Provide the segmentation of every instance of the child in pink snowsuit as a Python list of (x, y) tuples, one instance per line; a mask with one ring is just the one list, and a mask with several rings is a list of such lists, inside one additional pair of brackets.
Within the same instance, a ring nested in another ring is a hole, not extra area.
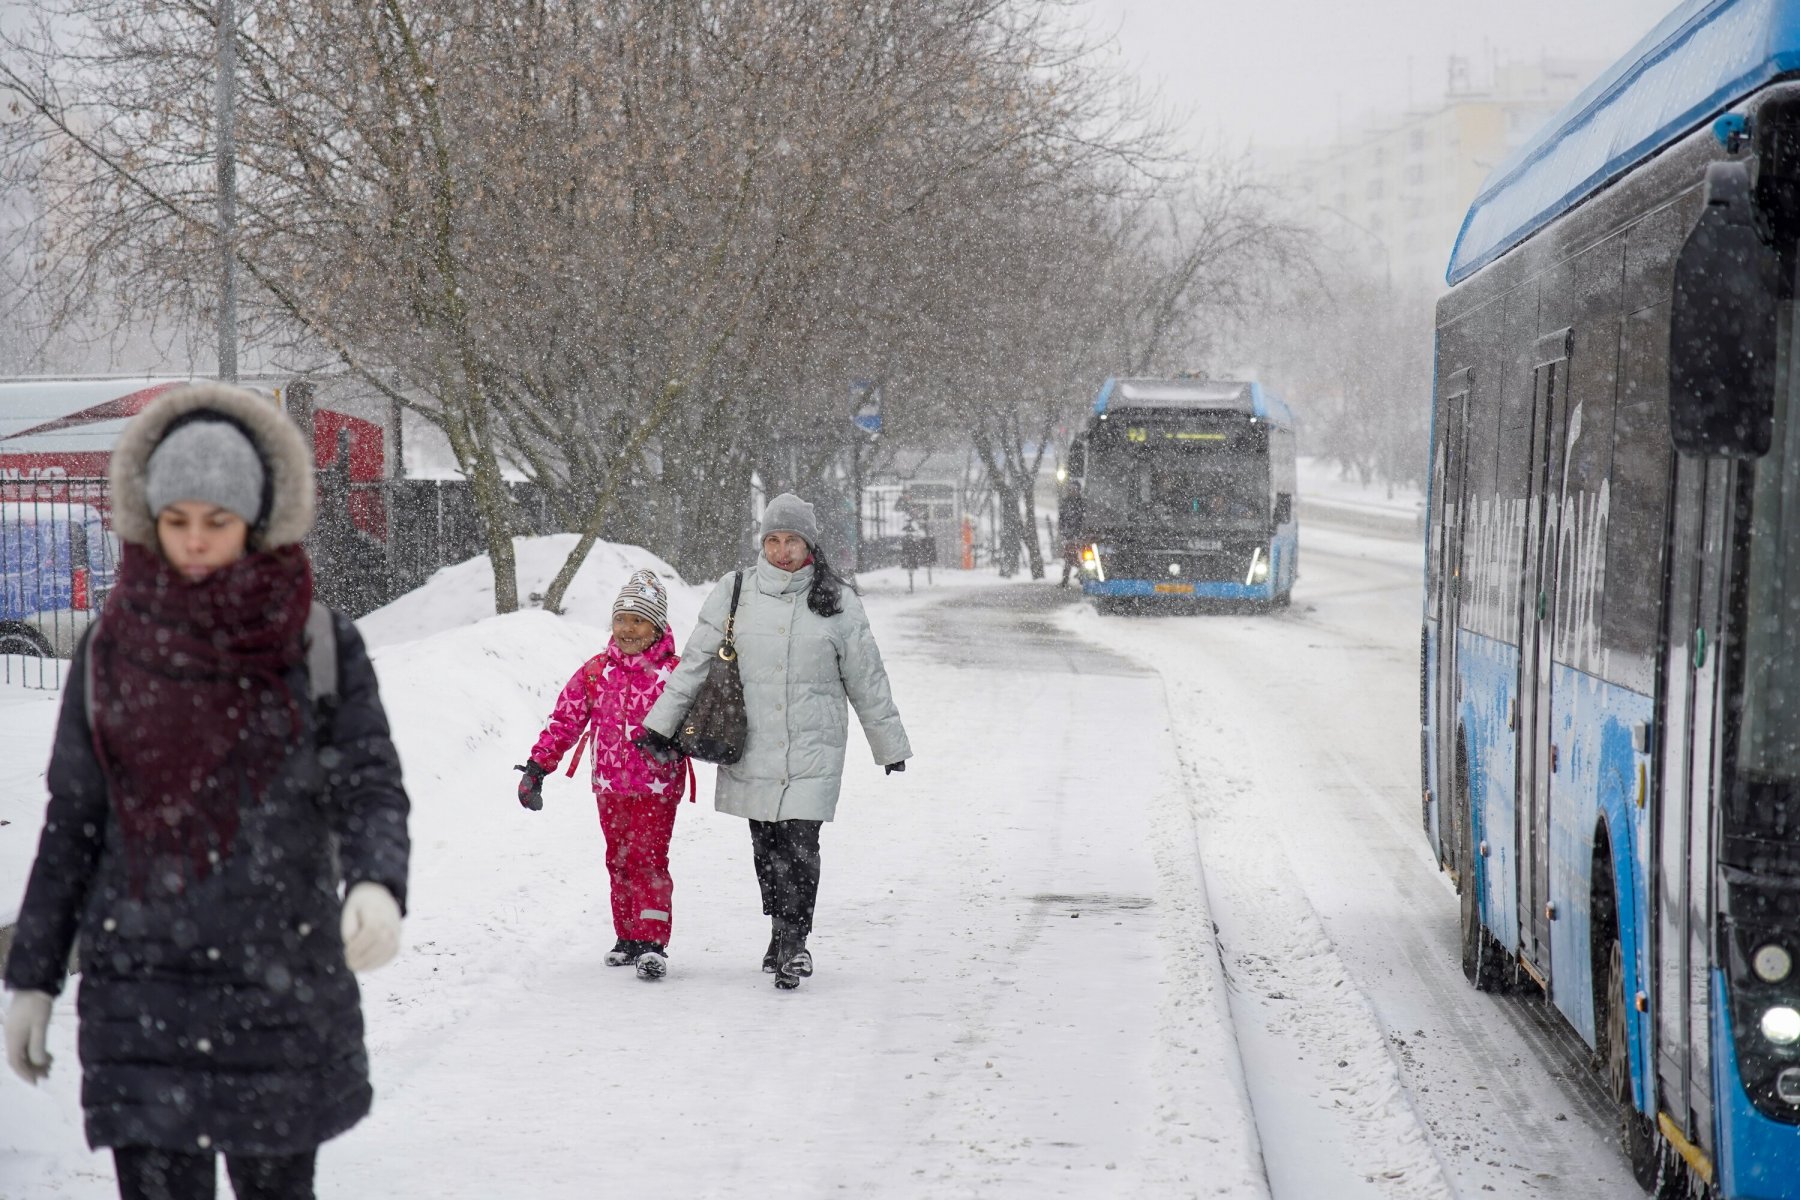
[(668, 628), (666, 592), (652, 572), (634, 572), (613, 605), (613, 636), (605, 651), (586, 662), (567, 683), (532, 751), (519, 786), (519, 802), (531, 810), (542, 808), (541, 781), (574, 745), (577, 753), (568, 771), (573, 776), (584, 746), (591, 740), (593, 751), (592, 780), (606, 843), (614, 926), (618, 941), (604, 959), (611, 966), (635, 964), (639, 978), (660, 979), (666, 972), (671, 926), (672, 883), (668, 855), (674, 819), (690, 769), (685, 759), (664, 765), (643, 754), (633, 743), (642, 719), (659, 696), (679, 660)]

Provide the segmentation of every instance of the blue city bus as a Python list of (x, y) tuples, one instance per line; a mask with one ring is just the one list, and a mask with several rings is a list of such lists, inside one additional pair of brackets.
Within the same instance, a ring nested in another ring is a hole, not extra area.
[(1084, 427), (1072, 442), (1063, 511), (1070, 511), (1069, 493), (1079, 493), (1079, 529), (1065, 528), (1063, 536), (1080, 544), (1083, 589), (1098, 605), (1235, 601), (1261, 606), (1288, 603), (1297, 572), (1298, 530), (1294, 509), (1296, 482), (1294, 418), (1285, 405), (1255, 383), (1182, 379), (1109, 379), (1100, 391)]
[(1421, 694), (1424, 826), (1461, 896), (1462, 969), (1478, 988), (1537, 990), (1588, 1044), (1619, 1111), (1637, 1179), (1657, 1196), (1800, 1198), (1800, 668), (1800, 327), (1794, 302), (1800, 255), (1800, 0), (1694, 0), (1683, 5), (1496, 170), (1472, 204), (1452, 254), (1437, 315)]

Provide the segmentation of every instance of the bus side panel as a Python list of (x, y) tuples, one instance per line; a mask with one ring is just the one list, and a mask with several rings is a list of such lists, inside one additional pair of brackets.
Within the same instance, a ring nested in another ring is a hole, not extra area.
[[(1520, 653), (1515, 646), (1460, 630), (1457, 667), (1462, 698), (1458, 717), (1467, 739), (1472, 837), (1477, 849), (1481, 887), (1477, 894), (1483, 923), (1505, 948), (1516, 954), (1519, 944), (1516, 813), (1516, 757), (1509, 715), (1515, 708)], [(1484, 842), (1489, 850), (1484, 858), (1479, 851)]]
[[(1439, 622), (1429, 618), (1425, 623), (1421, 649), (1421, 666), (1422, 772), (1425, 797), (1424, 827), (1429, 842), (1440, 868), (1455, 850), (1444, 845), (1445, 822), (1442, 812), (1450, 796), (1437, 754), (1441, 718), (1437, 710), (1437, 686), (1440, 656), (1438, 650)], [(1462, 886), (1473, 886), (1470, 880), (1462, 880)]]
[(1590, 897), (1595, 833), (1603, 824), (1615, 842), (1613, 857), (1628, 994), (1635, 996), (1638, 940), (1635, 918), (1635, 872), (1619, 872), (1621, 856), (1628, 864), (1632, 846), (1640, 839), (1637, 776), (1648, 760), (1633, 748), (1632, 726), (1650, 719), (1651, 699), (1557, 663), (1554, 669), (1552, 711), (1553, 742), (1558, 748), (1558, 766), (1551, 778), (1550, 895), (1557, 917), (1551, 924), (1551, 1001), (1592, 1048), (1597, 1042), (1592, 955)]
[(1713, 1079), (1716, 1131), (1715, 1175), (1722, 1195), (1733, 1200), (1800, 1200), (1800, 1175), (1792, 1167), (1800, 1151), (1800, 1126), (1789, 1125), (1769, 1119), (1753, 1108), (1739, 1071), (1724, 973), (1716, 968), (1712, 973)]
[(1298, 522), (1291, 520), (1277, 528), (1271, 549), (1271, 589), (1276, 595), (1290, 591), (1297, 580), (1298, 542)]

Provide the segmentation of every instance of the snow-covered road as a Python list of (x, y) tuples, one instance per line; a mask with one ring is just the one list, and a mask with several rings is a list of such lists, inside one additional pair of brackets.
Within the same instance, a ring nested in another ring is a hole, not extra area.
[[(579, 782), (553, 776), (541, 815), (512, 802), (513, 772), (562, 679), (601, 639), (591, 627), (537, 613), (371, 636), (414, 800), (415, 875), (402, 959), (364, 982), (377, 1093), (376, 1114), (321, 1154), (321, 1197), (584, 1198), (626, 1189), (673, 1196), (1110, 1197), (1628, 1197), (1638, 1194), (1570, 1040), (1532, 1001), (1486, 997), (1465, 987), (1456, 962), (1456, 904), (1419, 834), (1417, 788), (1417, 552), (1408, 544), (1311, 529), (1293, 610), (1273, 616), (1100, 617), (1047, 584), (947, 586), (908, 597), (887, 574), (871, 578), (868, 603), (918, 755), (904, 776), (884, 778), (854, 731), (844, 801), (826, 834), (814, 978), (793, 994), (776, 993), (757, 965), (766, 939), (742, 821), (684, 804), (674, 843), (676, 933), (670, 978), (651, 985), (599, 962), (611, 938), (593, 802)], [(81, 1145), (70, 989), (52, 1027), (57, 1073), (38, 1093), (0, 1078), (0, 1197), (110, 1197), (110, 1164)]]
[(1070, 610), (1062, 623), (1082, 637), (1154, 664), (1167, 682), (1187, 788), (1197, 811), (1202, 863), (1232, 980), (1232, 1003), (1272, 1189), (1276, 1197), (1423, 1196), (1639, 1196), (1615, 1140), (1613, 1119), (1585, 1067), (1585, 1048), (1535, 999), (1499, 999), (1473, 992), (1459, 974), (1456, 897), (1428, 851), (1420, 826), (1417, 722), (1420, 559), (1416, 545), (1313, 528), (1306, 535), (1293, 609), (1271, 616), (1098, 617), (1085, 607)]

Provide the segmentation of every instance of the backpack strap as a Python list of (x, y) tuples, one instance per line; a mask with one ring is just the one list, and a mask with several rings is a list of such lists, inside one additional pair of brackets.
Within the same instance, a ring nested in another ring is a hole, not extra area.
[(315, 747), (322, 748), (329, 745), (339, 692), (339, 671), (338, 650), (333, 611), (315, 600), (309, 610), (303, 633), (303, 643), (308, 681), (308, 692), (313, 711)]
[(339, 668), (333, 612), (322, 603), (315, 601), (311, 605), (303, 633), (308, 677), (309, 696), (316, 706), (327, 710), (335, 704), (338, 694), (338, 678)]
[(95, 669), (91, 643), (104, 614), (97, 614), (90, 623), (80, 644), (84, 652), (83, 671), (83, 697), (84, 713), (90, 737), (98, 748), (97, 734), (95, 732)]

